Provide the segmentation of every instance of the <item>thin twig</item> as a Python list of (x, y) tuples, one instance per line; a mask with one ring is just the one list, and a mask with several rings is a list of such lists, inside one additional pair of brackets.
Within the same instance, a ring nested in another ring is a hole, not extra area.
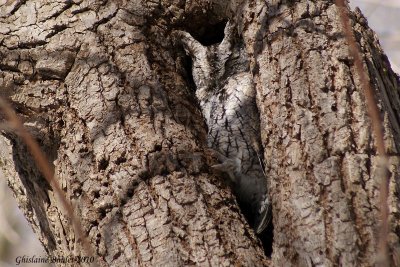
[(84, 233), (82, 226), (73, 211), (72, 205), (67, 199), (64, 194), (64, 193), (55, 178), (54, 171), (52, 167), (51, 167), (47, 158), (36, 141), (28, 131), (27, 131), (22, 122), (7, 101), (0, 97), (0, 109), (2, 110), (8, 121), (8, 126), (12, 128), (14, 132), (18, 134), (22, 140), (26, 145), (29, 151), (33, 157), (39, 169), (47, 181), (51, 186), (56, 195), (60, 199), (62, 206), (67, 212), (67, 214), (73, 225), (78, 237), (82, 243), (82, 245), (88, 256), (94, 256), (92, 249)]
[[(336, 3), (345, 35), (349, 45), (350, 54), (354, 59), (354, 67), (360, 79), (361, 86), (364, 90), (365, 97), (369, 116), (371, 118), (372, 130), (375, 138), (377, 151), (381, 159), (380, 163), (383, 168), (387, 167), (388, 160), (385, 148), (384, 141), (383, 124), (380, 116), (380, 112), (374, 97), (374, 92), (370, 84), (366, 71), (363, 67), (361, 52), (358, 48), (350, 23), (350, 18), (348, 13), (348, 9), (343, 0), (336, 0)], [(378, 254), (379, 264), (383, 266), (389, 266), (388, 251), (388, 234), (389, 230), (388, 219), (389, 214), (388, 199), (388, 192), (389, 182), (388, 175), (385, 168), (381, 176), (380, 193), (380, 213), (381, 219), (380, 232), (378, 246)]]

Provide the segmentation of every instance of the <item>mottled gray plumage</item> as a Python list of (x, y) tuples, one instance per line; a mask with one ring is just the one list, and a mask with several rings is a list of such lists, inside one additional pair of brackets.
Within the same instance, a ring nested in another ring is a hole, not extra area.
[(175, 32), (176, 37), (183, 45), (187, 53), (191, 56), (193, 64), (192, 69), (193, 78), (196, 86), (196, 96), (199, 102), (208, 127), (208, 145), (217, 152), (221, 164), (214, 165), (213, 168), (226, 172), (229, 176), (233, 186), (233, 190), (240, 204), (250, 210), (254, 220), (254, 228), (257, 233), (261, 233), (267, 225), (269, 220), (269, 204), (267, 190), (267, 179), (263, 171), (259, 152), (260, 143), (259, 116), (255, 100), (255, 91), (249, 67), (248, 59), (243, 42), (241, 42), (234, 25), (228, 22), (224, 32), (225, 36), (221, 43), (209, 46), (203, 46), (188, 33), (181, 31)]

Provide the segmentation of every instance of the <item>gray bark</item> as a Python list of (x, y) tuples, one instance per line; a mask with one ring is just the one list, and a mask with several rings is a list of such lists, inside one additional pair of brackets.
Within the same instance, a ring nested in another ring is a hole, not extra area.
[[(379, 191), (381, 176), (377, 171), (379, 161), (377, 157), (363, 93), (341, 27), (336, 6), (330, 1), (309, 2), (305, 1), (292, 6), (278, 5), (258, 6), (261, 14), (269, 14), (257, 18), (259, 24), (267, 26), (254, 29), (255, 22), (244, 25), (244, 35), (255, 43), (249, 45), (248, 50), (253, 52), (254, 76), (261, 116), (261, 132), (267, 167), (271, 182), (270, 190), (274, 217), (274, 237), (272, 262), (277, 265), (371, 266), (376, 264), (379, 221)], [(366, 19), (357, 11), (352, 17), (356, 37), (360, 45), (378, 101), (381, 107), (390, 167), (390, 191), (389, 195), (390, 217), (390, 232), (389, 245), (392, 257), (398, 246), (399, 215), (398, 211), (399, 185), (398, 129), (399, 85), (397, 76), (390, 70), (390, 66), (373, 32), (367, 28)], [(250, 14), (258, 8), (246, 6), (244, 12)]]
[[(330, 1), (149, 1), (82, 1), (57, 3), (30, 0), (10, 2), (0, 7), (0, 94), (9, 98), (30, 131), (40, 143), (54, 168), (57, 179), (71, 202), (87, 236), (100, 266), (233, 266), (300, 266), (324, 265), (373, 266), (376, 260), (379, 220), (379, 184), (378, 161), (363, 93), (343, 36), (336, 6)], [(213, 31), (212, 25), (228, 19), (236, 23), (250, 61), (251, 76), (254, 83), (261, 123), (260, 132), (270, 190), (274, 229), (273, 252), (270, 260), (265, 256), (260, 242), (241, 214), (229, 187), (210, 167), (217, 162), (207, 153), (206, 126), (191, 87), (183, 52), (174, 46), (171, 34), (172, 30), (183, 30), (202, 37)], [(58, 198), (42, 176), (15, 132), (2, 132), (0, 139), (0, 165), (21, 208), (49, 254), (57, 256), (85, 255), (68, 217), (62, 209)], [(381, 109), (390, 164), (390, 185), (389, 189), (390, 227), (389, 243), (390, 257), (394, 258), (400, 232), (399, 213), (399, 82), (373, 33), (360, 13), (352, 14), (353, 28)]]

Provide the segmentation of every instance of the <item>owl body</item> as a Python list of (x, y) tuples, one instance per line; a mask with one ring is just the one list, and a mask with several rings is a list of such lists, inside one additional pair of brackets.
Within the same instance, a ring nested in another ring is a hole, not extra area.
[(260, 151), (260, 130), (259, 115), (256, 103), (255, 89), (253, 83), (248, 60), (244, 45), (235, 33), (235, 26), (228, 23), (225, 29), (225, 37), (221, 43), (205, 47), (198, 42), (188, 33), (179, 31), (178, 35), (186, 51), (193, 59), (192, 73), (196, 88), (196, 95), (208, 128), (208, 134), (207, 138), (208, 146), (217, 152), (220, 163), (212, 167), (228, 174), (235, 195), (244, 212), (250, 214), (252, 223), (257, 233), (262, 232), (268, 224), (269, 218), (269, 208), (267, 178), (263, 170)]

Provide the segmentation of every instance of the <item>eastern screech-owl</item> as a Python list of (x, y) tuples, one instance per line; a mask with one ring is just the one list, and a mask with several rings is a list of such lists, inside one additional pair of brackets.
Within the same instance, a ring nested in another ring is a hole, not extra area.
[(261, 233), (269, 223), (269, 207), (267, 179), (262, 166), (260, 149), (260, 124), (254, 87), (248, 59), (244, 44), (239, 37), (235, 25), (228, 22), (224, 31), (224, 38), (221, 43), (208, 46), (204, 46), (185, 31), (174, 31), (175, 39), (182, 44), (186, 52), (192, 59), (192, 73), (194, 82), (196, 86), (196, 95), (208, 128), (208, 146), (215, 150), (221, 163), (212, 167), (228, 174), (231, 180), (232, 188), (241, 207), (243, 212), (248, 214), (256, 232)]

